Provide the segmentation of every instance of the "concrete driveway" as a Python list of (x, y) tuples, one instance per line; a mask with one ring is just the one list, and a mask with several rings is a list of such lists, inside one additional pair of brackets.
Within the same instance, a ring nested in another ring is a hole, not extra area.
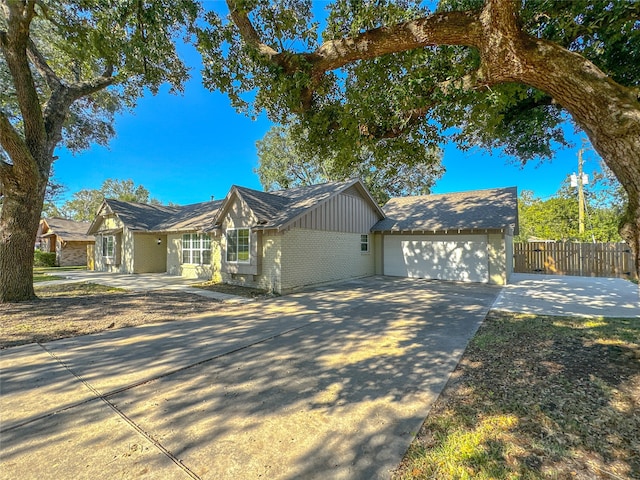
[(113, 331), (0, 351), (0, 406), (1, 422), (0, 478), (64, 478), (111, 479), (115, 478), (288, 479), (308, 478), (355, 479), (387, 478), (410, 443), (500, 290), (496, 287), (375, 277), (244, 305), (233, 305), (207, 316)]
[(514, 312), (549, 315), (597, 317), (640, 318), (640, 291), (638, 285), (624, 279), (530, 274), (513, 274), (509, 284), (503, 288), (492, 309)]

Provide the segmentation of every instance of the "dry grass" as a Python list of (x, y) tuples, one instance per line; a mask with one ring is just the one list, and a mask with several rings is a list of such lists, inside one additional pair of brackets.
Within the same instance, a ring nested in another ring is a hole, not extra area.
[(89, 283), (76, 283), (63, 285), (36, 287), (37, 300), (12, 304), (0, 304), (0, 349), (35, 342), (42, 342), (103, 331), (107, 329), (127, 327), (156, 322), (182, 320), (189, 316), (203, 314), (220, 308), (221, 303), (215, 300), (175, 291), (156, 291), (144, 293), (135, 293), (116, 288)]
[(491, 313), (469, 346), (452, 378), (430, 414), (395, 474), (394, 479), (592, 479), (597, 478), (640, 479), (640, 327), (638, 320), (620, 319), (592, 320), (564, 317), (549, 317), (499, 313)]

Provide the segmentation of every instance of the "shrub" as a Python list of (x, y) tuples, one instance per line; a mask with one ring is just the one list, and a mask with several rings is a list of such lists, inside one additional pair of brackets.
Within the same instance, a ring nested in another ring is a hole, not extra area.
[(41, 267), (52, 267), (56, 266), (56, 252), (45, 252), (38, 250), (34, 250), (34, 266)]

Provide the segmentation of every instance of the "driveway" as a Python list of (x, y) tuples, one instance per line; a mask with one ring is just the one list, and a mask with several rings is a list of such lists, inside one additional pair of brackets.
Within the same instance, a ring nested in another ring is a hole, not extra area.
[(143, 326), (0, 351), (0, 403), (1, 425), (0, 478), (91, 478), (233, 479), (246, 478), (292, 479), (303, 478), (360, 479), (387, 478), (410, 443), (501, 288), (489, 286), (375, 277), (243, 305), (231, 305), (223, 311), (178, 322)]
[(595, 317), (640, 318), (640, 291), (638, 285), (624, 279), (530, 274), (513, 274), (508, 285), (504, 287), (492, 308), (505, 311), (536, 314)]

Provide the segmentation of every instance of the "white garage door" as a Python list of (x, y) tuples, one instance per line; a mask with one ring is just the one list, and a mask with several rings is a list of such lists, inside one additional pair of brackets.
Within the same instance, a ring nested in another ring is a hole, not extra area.
[(392, 276), (473, 282), (488, 282), (489, 277), (487, 251), (487, 235), (462, 235), (440, 236), (408, 235), (384, 235), (384, 274)]

